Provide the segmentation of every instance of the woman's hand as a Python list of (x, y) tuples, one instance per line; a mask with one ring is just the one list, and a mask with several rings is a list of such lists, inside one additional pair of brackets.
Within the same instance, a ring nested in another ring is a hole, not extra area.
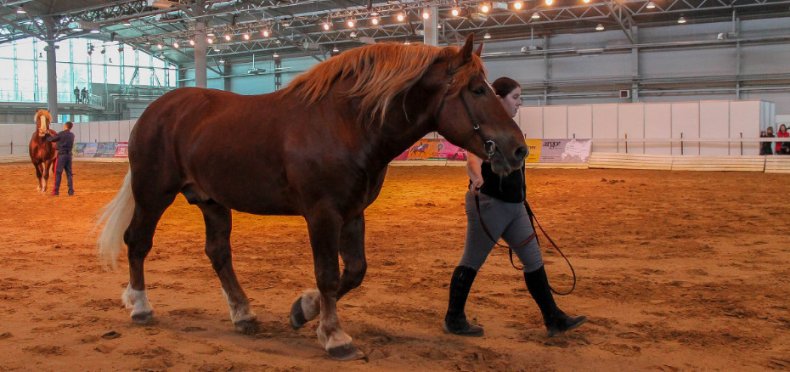
[(474, 191), (479, 190), (482, 186), (484, 182), (481, 168), (482, 164), (482, 160), (471, 153), (467, 153), (467, 172), (471, 182), (470, 190)]

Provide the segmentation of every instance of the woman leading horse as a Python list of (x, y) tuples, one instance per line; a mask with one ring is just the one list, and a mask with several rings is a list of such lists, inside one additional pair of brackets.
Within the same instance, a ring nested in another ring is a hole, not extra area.
[[(99, 254), (113, 265), (124, 242), (128, 247), (130, 282), (123, 296), (134, 322), (147, 323), (153, 316), (145, 291), (143, 263), (151, 248), (157, 222), (179, 192), (202, 211), (206, 227), (206, 252), (219, 278), (236, 328), (245, 333), (257, 332), (258, 324), (233, 270), (230, 247), (231, 209), (261, 215), (302, 215), (306, 219), (313, 255), (317, 289), (306, 292), (294, 302), (290, 323), (296, 328), (321, 315), (317, 335), (328, 354), (337, 360), (362, 357), (340, 325), (335, 304), (344, 295), (361, 284), (367, 267), (364, 249), (364, 211), (379, 194), (389, 162), (430, 131), (437, 131), (453, 143), (489, 160), (495, 173), (506, 174), (521, 167), (527, 151), (519, 128), (502, 107), (486, 80), (479, 52), (474, 53), (471, 35), (462, 48), (381, 44), (354, 49), (321, 63), (280, 91), (266, 95), (246, 96), (215, 90), (188, 88), (174, 90), (153, 102), (141, 116), (131, 134), (129, 144), (130, 169), (119, 192), (103, 214), (106, 225), (99, 239)], [(340, 273), (338, 255), (344, 260), (344, 271)]]

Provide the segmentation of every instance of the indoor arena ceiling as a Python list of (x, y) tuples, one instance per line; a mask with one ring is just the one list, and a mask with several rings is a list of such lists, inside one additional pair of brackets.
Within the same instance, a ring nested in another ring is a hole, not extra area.
[(233, 57), (254, 54), (280, 54), (323, 55), (334, 49), (344, 49), (367, 43), (390, 41), (422, 41), (424, 9), (435, 5), (438, 13), (438, 37), (440, 43), (457, 43), (470, 33), (493, 40), (527, 39), (553, 33), (586, 33), (601, 29), (620, 29), (633, 43), (632, 26), (652, 26), (678, 23), (681, 17), (689, 24), (729, 20), (735, 15), (741, 19), (790, 16), (790, 0), (544, 0), (513, 1), (445, 0), (418, 1), (414, 0), (389, 1), (373, 0), (188, 0), (131, 0), (109, 1), (85, 0), (0, 0), (0, 44), (31, 36), (61, 40), (73, 37), (87, 37), (109, 42), (122, 42), (150, 50), (176, 63), (190, 63), (194, 58), (190, 43), (194, 38), (196, 23), (204, 23), (210, 39), (209, 55)]

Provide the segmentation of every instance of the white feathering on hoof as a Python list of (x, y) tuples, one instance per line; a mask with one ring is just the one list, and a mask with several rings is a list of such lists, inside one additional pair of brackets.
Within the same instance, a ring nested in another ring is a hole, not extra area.
[(105, 206), (96, 224), (96, 228), (104, 223), (104, 228), (101, 233), (97, 242), (99, 258), (106, 268), (108, 266), (114, 268), (118, 267), (116, 263), (120, 250), (124, 245), (123, 236), (131, 221), (134, 211), (135, 203), (131, 188), (131, 171), (128, 171), (124, 179), (122, 187), (111, 202)]

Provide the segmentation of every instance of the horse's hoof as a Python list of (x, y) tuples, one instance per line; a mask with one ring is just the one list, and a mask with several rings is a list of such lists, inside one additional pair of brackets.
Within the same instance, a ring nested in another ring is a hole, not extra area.
[(153, 312), (149, 311), (149, 312), (134, 314), (131, 316), (132, 320), (135, 324), (142, 325), (146, 325), (150, 324), (153, 320)]
[(298, 329), (304, 326), (308, 321), (305, 316), (301, 304), (301, 296), (296, 299), (296, 300), (292, 305), (290, 315), (290, 323), (293, 329)]
[(239, 332), (246, 335), (253, 335), (259, 332), (260, 328), (258, 321), (255, 319), (251, 319), (249, 320), (242, 320), (234, 323), (235, 330)]
[(349, 343), (350, 344), (342, 345), (328, 349), (327, 352), (330, 358), (334, 360), (343, 361), (347, 361), (361, 359), (365, 357), (365, 354), (354, 346), (353, 344)]

